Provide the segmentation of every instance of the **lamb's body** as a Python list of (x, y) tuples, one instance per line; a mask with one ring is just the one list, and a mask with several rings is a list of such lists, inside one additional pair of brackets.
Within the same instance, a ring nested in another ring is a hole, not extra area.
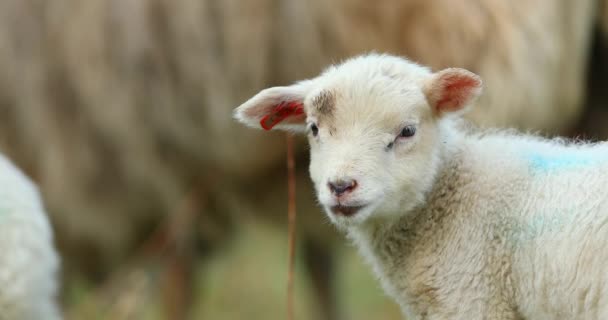
[(22, 320), (53, 320), (60, 319), (60, 313), (56, 303), (57, 283), (57, 275), (59, 260), (53, 245), (52, 232), (46, 216), (36, 187), (15, 167), (5, 158), (0, 154), (0, 312), (0, 319), (5, 320), (17, 319)]
[(382, 227), (373, 223), (349, 229), (349, 233), (374, 268), (386, 291), (398, 301), (409, 319), (521, 319), (608, 319), (608, 210), (608, 144), (582, 145), (567, 145), (530, 137), (505, 134), (491, 134), (483, 136), (465, 135), (449, 126), (442, 126), (444, 139), (440, 169), (433, 188), (427, 196), (426, 204), (407, 214), (394, 224)]
[(320, 202), (332, 222), (347, 232), (358, 246), (380, 279), (385, 291), (397, 301), (410, 319), (608, 319), (608, 222), (608, 144), (579, 144), (545, 140), (538, 137), (504, 133), (468, 133), (454, 117), (480, 95), (482, 85), (480, 77), (465, 70), (452, 68), (433, 73), (426, 68), (395, 57), (372, 55), (352, 59), (329, 69), (319, 77), (287, 87), (275, 87), (263, 91), (237, 109), (237, 118), (248, 125), (289, 129), (307, 129), (311, 151), (310, 173)]

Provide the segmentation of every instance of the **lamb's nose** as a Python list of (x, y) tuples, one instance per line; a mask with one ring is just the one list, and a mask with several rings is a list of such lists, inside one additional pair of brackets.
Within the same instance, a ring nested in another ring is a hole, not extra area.
[(332, 182), (328, 182), (328, 186), (331, 191), (334, 195), (339, 197), (345, 193), (349, 193), (353, 191), (357, 186), (357, 181), (353, 179), (340, 179)]

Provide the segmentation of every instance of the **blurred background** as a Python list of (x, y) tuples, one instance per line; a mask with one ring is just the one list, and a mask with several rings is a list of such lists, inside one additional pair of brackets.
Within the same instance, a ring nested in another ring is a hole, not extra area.
[[(374, 51), (402, 55), (433, 68), (463, 67), (481, 75), (487, 89), (468, 118), (481, 127), (511, 127), (552, 136), (557, 134), (595, 140), (608, 138), (608, 76), (608, 7), (603, 0), (376, 0), (0, 0), (0, 149), (39, 184), (55, 233), (55, 241), (62, 258), (62, 304), (67, 319), (285, 319), (287, 266), (285, 140), (282, 134), (257, 132), (240, 126), (231, 119), (232, 109), (265, 87), (286, 84), (318, 74), (324, 67), (354, 55)], [(397, 306), (385, 296), (369, 270), (346, 239), (333, 229), (315, 203), (307, 173), (306, 143), (298, 140), (296, 319), (401, 319)]]

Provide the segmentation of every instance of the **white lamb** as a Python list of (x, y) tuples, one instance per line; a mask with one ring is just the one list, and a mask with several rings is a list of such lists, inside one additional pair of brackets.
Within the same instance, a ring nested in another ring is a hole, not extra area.
[(53, 244), (52, 233), (36, 187), (11, 163), (4, 156), (0, 156), (0, 320), (55, 320), (61, 318), (56, 302), (57, 282), (56, 278), (59, 265), (59, 260)]
[(318, 77), (289, 86), (266, 89), (236, 109), (236, 118), (249, 126), (307, 131), (311, 150), (310, 172), (320, 202), (332, 222), (347, 233), (373, 268), (385, 291), (398, 302), (408, 319), (608, 319), (608, 144), (588, 144), (551, 141), (534, 136), (500, 132), (475, 133), (461, 124), (457, 116), (481, 93), (482, 83), (479, 77), (463, 69), (447, 69), (434, 73), (426, 68), (400, 58), (383, 55), (368, 55), (331, 67)]

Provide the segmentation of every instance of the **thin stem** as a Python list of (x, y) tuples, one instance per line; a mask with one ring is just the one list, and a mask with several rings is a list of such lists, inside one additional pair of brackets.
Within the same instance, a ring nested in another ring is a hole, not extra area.
[(287, 159), (288, 181), (288, 248), (289, 252), (288, 261), (287, 301), (287, 316), (288, 320), (294, 320), (294, 277), (295, 255), (296, 220), (296, 205), (295, 201), (296, 195), (295, 159), (294, 152), (294, 139), (291, 134), (287, 133), (286, 137), (287, 147)]

